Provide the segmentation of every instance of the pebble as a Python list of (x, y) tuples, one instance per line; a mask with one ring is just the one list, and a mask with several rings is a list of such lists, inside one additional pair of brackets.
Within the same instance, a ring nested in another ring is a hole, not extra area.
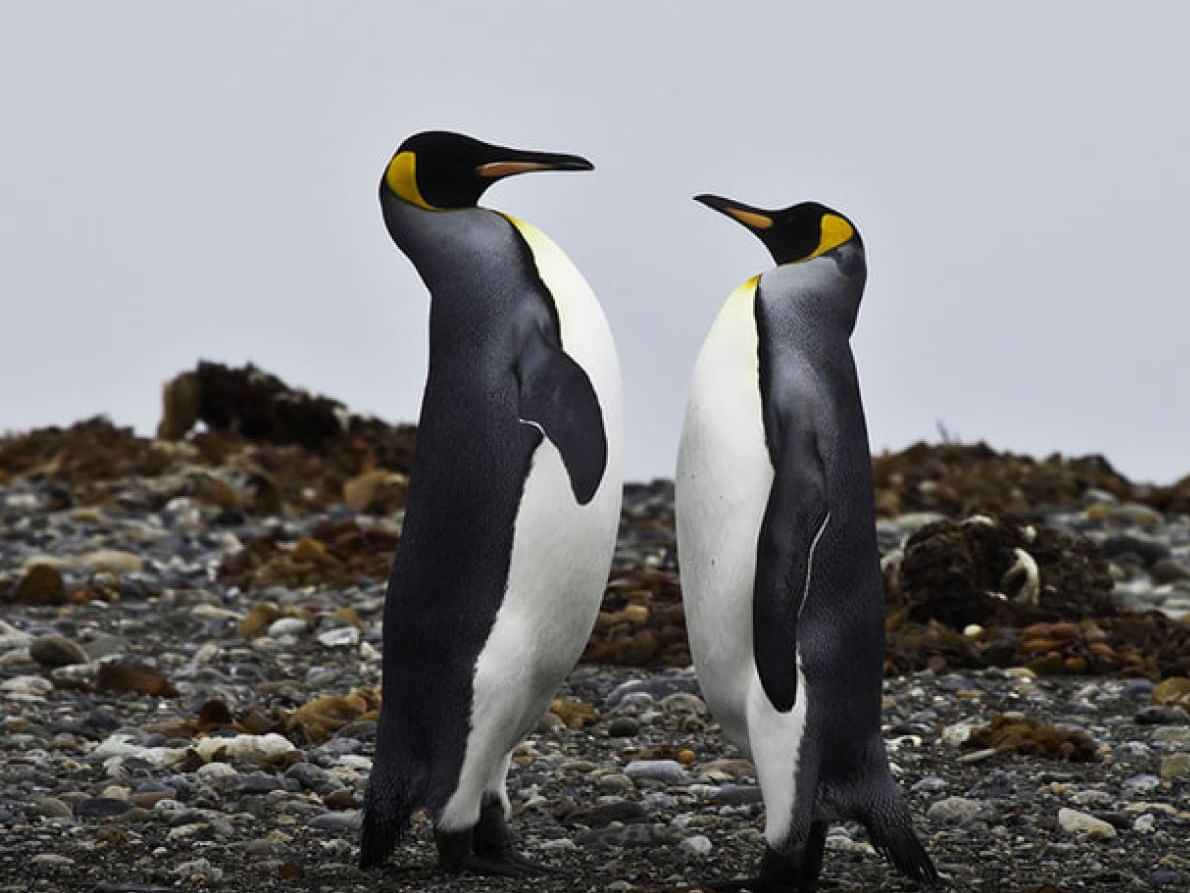
[(305, 620), (293, 617), (283, 617), (272, 622), (268, 628), (268, 635), (275, 639), (287, 636), (300, 636), (307, 632), (308, 626)]
[(40, 676), (15, 676), (0, 683), (0, 692), (18, 695), (41, 696), (49, 694), (53, 688), (52, 682)]
[(362, 825), (362, 812), (357, 810), (338, 811), (323, 813), (316, 816), (309, 821), (309, 827), (325, 830), (348, 832), (357, 832)]
[(1150, 705), (1143, 708), (1136, 713), (1135, 720), (1138, 724), (1145, 725), (1170, 724), (1183, 724), (1190, 723), (1190, 715), (1182, 708), (1178, 706), (1160, 705)]
[(678, 847), (684, 852), (699, 858), (705, 857), (711, 853), (713, 846), (709, 838), (703, 835), (697, 835), (683, 839)]
[(1083, 812), (1063, 807), (1058, 811), (1058, 823), (1062, 830), (1069, 834), (1084, 836), (1093, 840), (1100, 840), (1114, 838), (1117, 834), (1115, 827), (1110, 823)]
[(640, 733), (640, 725), (638, 721), (631, 716), (618, 716), (612, 720), (608, 727), (608, 736), (615, 738), (623, 738), (634, 737)]
[(624, 774), (635, 781), (640, 779), (656, 781), (671, 785), (683, 784), (688, 780), (688, 773), (680, 764), (673, 760), (638, 760), (628, 764), (624, 769)]
[(40, 815), (50, 818), (57, 818), (70, 819), (74, 817), (74, 813), (69, 805), (57, 797), (44, 797), (37, 801), (37, 810)]
[(1190, 778), (1190, 753), (1175, 753), (1162, 758), (1160, 769), (1160, 777), (1163, 781), (1170, 782), (1179, 779)]
[(89, 659), (88, 655), (78, 644), (63, 636), (50, 634), (38, 637), (30, 646), (30, 656), (45, 667), (59, 667), (87, 663)]
[(987, 804), (981, 801), (958, 796), (950, 796), (931, 804), (927, 811), (927, 818), (939, 824), (958, 826), (969, 824), (975, 820), (986, 810)]
[[(326, 647), (345, 647), (358, 645), (360, 638), (360, 632), (357, 628), (350, 626), (327, 630), (317, 636), (318, 642)], [(272, 633), (272, 626), (269, 631)]]
[(32, 857), (31, 862), (36, 865), (42, 866), (59, 867), (66, 867), (75, 865), (75, 860), (65, 856), (49, 853), (40, 853)]
[(133, 804), (129, 800), (107, 797), (85, 799), (74, 806), (74, 815), (79, 818), (106, 818), (122, 814), (134, 808)]

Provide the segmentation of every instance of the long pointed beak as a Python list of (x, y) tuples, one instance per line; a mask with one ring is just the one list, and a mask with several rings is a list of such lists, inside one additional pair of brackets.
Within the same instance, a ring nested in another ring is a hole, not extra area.
[(512, 175), (529, 172), (558, 170), (563, 171), (589, 171), (594, 169), (594, 165), (586, 159), (576, 155), (507, 149), (499, 151), (500, 158), (477, 166), (474, 170), (476, 176), (486, 179), (496, 179)]
[(753, 231), (770, 229), (774, 223), (773, 217), (769, 211), (722, 197), (709, 194), (694, 195), (694, 200), (712, 209), (730, 217)]

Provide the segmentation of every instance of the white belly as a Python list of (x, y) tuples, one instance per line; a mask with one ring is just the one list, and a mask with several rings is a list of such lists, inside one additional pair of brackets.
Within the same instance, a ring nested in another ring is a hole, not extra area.
[(777, 842), (789, 824), (798, 749), (804, 724), (805, 704), (804, 680), (799, 683), (798, 702), (790, 713), (776, 712), (762, 690), (753, 655), (752, 608), (758, 537), (774, 474), (765, 441), (759, 384), (758, 345), (753, 303), (757, 280), (749, 280), (732, 293), (715, 321), (694, 367), (675, 480), (677, 537), (683, 599), (692, 654), (704, 696), (727, 736), (755, 761), (767, 809), (766, 836)]
[(511, 219), (531, 248), (541, 277), (555, 297), (564, 351), (588, 373), (602, 410), (608, 449), (607, 469), (591, 502), (578, 505), (559, 451), (545, 438), (535, 452), (516, 518), (507, 589), (491, 633), (476, 663), (472, 723), (459, 784), (439, 823), (444, 829), (468, 827), (476, 820), (482, 793), (502, 793), (507, 753), (540, 718), (560, 683), (578, 660), (594, 625), (605, 589), (617, 533), (622, 492), (622, 387), (618, 362), (610, 330), (595, 295), (570, 260), (539, 230), (523, 221)]

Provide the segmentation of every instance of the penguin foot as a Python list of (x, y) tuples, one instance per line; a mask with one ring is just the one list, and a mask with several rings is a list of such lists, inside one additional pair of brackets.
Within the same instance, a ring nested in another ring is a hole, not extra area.
[(706, 888), (720, 893), (816, 893), (822, 865), (827, 826), (825, 822), (814, 822), (811, 827), (808, 837), (803, 843), (794, 846), (786, 853), (779, 852), (767, 846), (761, 862), (759, 876), (755, 877), (707, 883)]

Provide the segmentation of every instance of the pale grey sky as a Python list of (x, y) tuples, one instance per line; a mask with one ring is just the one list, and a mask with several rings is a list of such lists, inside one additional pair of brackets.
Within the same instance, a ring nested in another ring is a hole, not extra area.
[(0, 430), (66, 422), (100, 412), (149, 432), (159, 416), (159, 384), (201, 358), (255, 363), (291, 381), (393, 420), (416, 418), (425, 364), (427, 295), (382, 228), (375, 187), (392, 150), (410, 132), (442, 127), (517, 146), (586, 154), (596, 172), (516, 177), (490, 190), (484, 203), (535, 221), (569, 252), (601, 297), (619, 343), (628, 399), (627, 475), (671, 475), (690, 366), (716, 308), (738, 282), (770, 264), (761, 244), (689, 198), (705, 190), (772, 207), (815, 198), (854, 217), (868, 244), (870, 279), (855, 341), (874, 450), (935, 437), (938, 420), (963, 438), (1036, 454), (1101, 452), (1130, 476), (1165, 481), (1190, 471), (1190, 302), (1184, 282), (1189, 194), (1190, 9), (1180, 2), (806, 3), (649, 2), (462, 4), (244, 2), (191, 4), (6, 1), (0, 8)]

